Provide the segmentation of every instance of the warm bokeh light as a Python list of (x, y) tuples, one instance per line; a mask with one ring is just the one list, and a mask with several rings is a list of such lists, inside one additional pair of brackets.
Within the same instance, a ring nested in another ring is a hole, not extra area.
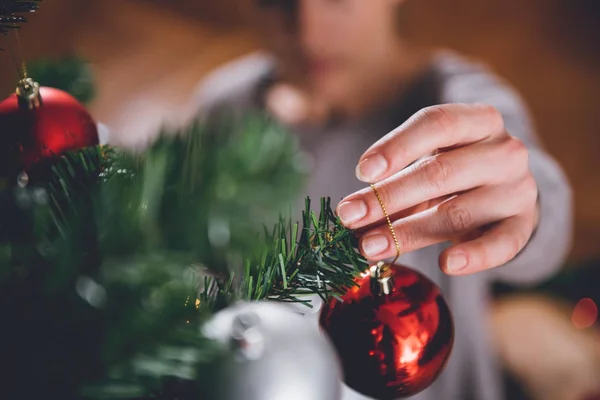
[(573, 324), (576, 328), (581, 329), (585, 329), (590, 327), (596, 323), (598, 316), (598, 307), (594, 301), (590, 298), (583, 298), (577, 302), (573, 311), (571, 318)]

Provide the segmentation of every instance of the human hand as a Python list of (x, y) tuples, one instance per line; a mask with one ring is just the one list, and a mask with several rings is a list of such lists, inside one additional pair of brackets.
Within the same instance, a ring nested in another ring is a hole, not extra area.
[[(506, 132), (501, 114), (492, 107), (484, 105), (450, 104), (426, 108), (416, 114), (405, 123), (378, 141), (363, 154), (356, 169), (357, 177), (363, 182), (374, 183), (389, 214), (402, 252), (410, 252), (436, 243), (451, 241), (452, 245), (440, 255), (439, 262), (443, 272), (454, 275), (464, 275), (503, 265), (512, 259), (524, 248), (537, 224), (537, 186), (529, 168), (528, 151), (522, 142)], [(361, 232), (360, 251), (370, 260), (380, 260), (396, 255), (396, 248), (382, 209), (373, 190), (368, 187), (343, 199), (337, 207), (337, 213), (344, 225)]]

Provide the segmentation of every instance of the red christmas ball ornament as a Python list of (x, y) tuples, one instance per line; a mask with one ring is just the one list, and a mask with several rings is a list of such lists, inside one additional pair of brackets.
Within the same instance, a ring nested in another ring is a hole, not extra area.
[(15, 93), (0, 103), (0, 178), (10, 178), (22, 171), (27, 170), (42, 161), (50, 160), (61, 155), (65, 152), (99, 144), (97, 125), (85, 108), (74, 97), (63, 91), (48, 87), (41, 87), (29, 77), (20, 81)]
[(421, 273), (407, 267), (387, 264), (381, 262), (356, 279), (358, 286), (350, 288), (341, 301), (333, 299), (325, 305), (320, 317), (320, 324), (327, 333), (335, 346), (342, 365), (346, 384), (353, 389), (367, 396), (378, 399), (394, 399), (412, 396), (430, 386), (440, 374), (448, 359), (454, 343), (454, 327), (452, 315), (438, 287)]

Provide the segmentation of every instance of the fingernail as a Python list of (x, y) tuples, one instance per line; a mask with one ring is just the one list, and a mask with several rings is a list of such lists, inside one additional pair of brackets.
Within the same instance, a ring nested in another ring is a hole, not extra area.
[(366, 216), (367, 212), (367, 207), (365, 202), (361, 200), (350, 200), (352, 201), (347, 201), (340, 204), (337, 211), (342, 223), (346, 224), (350, 224), (358, 221)]
[(384, 252), (388, 249), (389, 245), (389, 240), (385, 235), (379, 234), (374, 234), (365, 236), (362, 241), (362, 247), (364, 252), (367, 257), (374, 257)]
[(451, 253), (449, 256), (448, 260), (447, 265), (448, 272), (457, 272), (465, 268), (467, 264), (467, 260), (466, 256), (462, 253)]
[(359, 163), (356, 169), (356, 175), (358, 179), (364, 182), (369, 183), (373, 183), (388, 170), (388, 165), (387, 161), (381, 154), (375, 154), (370, 156)]

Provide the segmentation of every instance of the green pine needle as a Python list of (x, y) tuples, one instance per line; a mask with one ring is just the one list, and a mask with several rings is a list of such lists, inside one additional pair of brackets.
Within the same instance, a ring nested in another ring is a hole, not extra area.
[(247, 295), (245, 300), (254, 300), (269, 299), (283, 301), (304, 302), (298, 296), (315, 293), (326, 299), (334, 294), (341, 294), (354, 285), (353, 277), (367, 269), (367, 262), (356, 250), (356, 241), (352, 232), (344, 227), (331, 209), (330, 200), (323, 198), (321, 202), (321, 208), (318, 214), (310, 209), (310, 199), (306, 200), (306, 207), (300, 240), (296, 240), (299, 226), (295, 223), (290, 230), (290, 220), (281, 219), (266, 242), (273, 243), (273, 251), (264, 253), (256, 263), (246, 263), (246, 276), (265, 276), (264, 289), (259, 291), (246, 290)]
[[(366, 262), (355, 250), (357, 243), (352, 231), (344, 228), (332, 211), (329, 199), (321, 199), (319, 210), (312, 210), (308, 198), (301, 223), (277, 216), (294, 200), (305, 176), (296, 141), (272, 121), (261, 116), (250, 116), (214, 124), (198, 121), (182, 131), (166, 133), (143, 153), (133, 154), (99, 146), (66, 154), (50, 168), (44, 183), (6, 189), (0, 193), (0, 314), (4, 326), (0, 349), (8, 368), (1, 398), (44, 398), (50, 392), (54, 397), (69, 399), (153, 399), (198, 398), (201, 384), (208, 381), (216, 353), (212, 345), (199, 335), (200, 325), (218, 311), (240, 300), (270, 300), (311, 305), (304, 295), (315, 293), (324, 299), (340, 295), (354, 284), (354, 276), (367, 268)], [(271, 230), (263, 228), (277, 222)]]
[(27, 22), (27, 19), (20, 14), (33, 12), (37, 10), (39, 5), (39, 0), (32, 0), (28, 1), (20, 0), (2, 0), (0, 3), (0, 34), (5, 34), (10, 30), (18, 29), (21, 24)]

